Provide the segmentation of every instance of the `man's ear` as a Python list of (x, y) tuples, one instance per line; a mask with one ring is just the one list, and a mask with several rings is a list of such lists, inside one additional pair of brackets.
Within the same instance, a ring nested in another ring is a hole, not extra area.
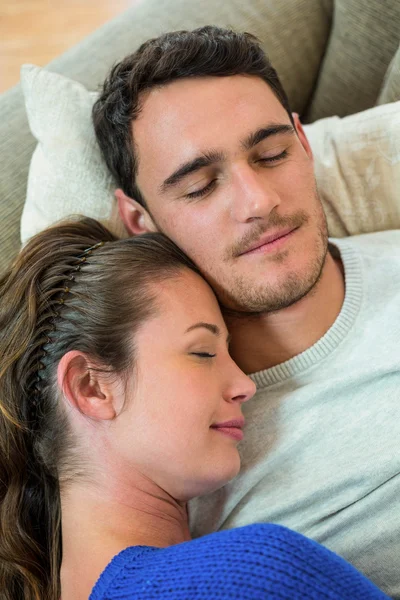
[(313, 155), (312, 150), (300, 120), (298, 113), (292, 113), (294, 121), (295, 128), (299, 139), (305, 151), (309, 158), (313, 161)]
[(59, 363), (57, 370), (58, 385), (68, 403), (80, 413), (95, 420), (113, 420), (118, 413), (124, 401), (115, 377), (110, 378), (97, 367), (84, 353), (77, 351), (70, 351), (63, 356)]
[(128, 232), (133, 235), (149, 232), (156, 232), (157, 228), (148, 211), (136, 201), (125, 194), (122, 189), (118, 189), (115, 191), (115, 195), (118, 205), (119, 214)]

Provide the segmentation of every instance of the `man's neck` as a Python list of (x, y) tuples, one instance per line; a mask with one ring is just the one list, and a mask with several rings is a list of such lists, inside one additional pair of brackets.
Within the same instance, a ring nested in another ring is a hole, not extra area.
[(340, 312), (344, 300), (345, 288), (343, 267), (340, 258), (335, 259), (328, 253), (321, 277), (315, 287), (301, 300), (288, 308), (272, 313), (262, 315), (258, 317), (226, 317), (227, 324), (231, 334), (231, 354), (233, 358), (245, 373), (253, 373), (273, 367), (286, 361), (300, 354), (316, 343), (328, 330), (332, 326)]

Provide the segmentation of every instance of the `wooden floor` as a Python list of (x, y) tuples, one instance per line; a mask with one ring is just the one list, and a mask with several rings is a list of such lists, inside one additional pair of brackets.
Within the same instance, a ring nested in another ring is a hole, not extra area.
[(128, 8), (142, 0), (0, 0), (0, 93), (6, 90), (18, 82), (20, 66), (24, 63), (31, 63), (42, 66), (75, 44), (107, 21)]

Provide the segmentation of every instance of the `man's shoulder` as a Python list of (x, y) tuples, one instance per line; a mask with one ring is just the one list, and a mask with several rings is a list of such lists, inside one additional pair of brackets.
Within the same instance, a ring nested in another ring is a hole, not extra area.
[(330, 238), (330, 242), (340, 250), (346, 248), (353, 248), (360, 251), (364, 255), (381, 257), (383, 256), (392, 256), (393, 258), (400, 259), (400, 229), (391, 230), (364, 234), (343, 238)]

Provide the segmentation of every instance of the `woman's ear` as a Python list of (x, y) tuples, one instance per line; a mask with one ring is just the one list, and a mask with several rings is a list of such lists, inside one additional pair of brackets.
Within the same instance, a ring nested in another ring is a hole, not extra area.
[(125, 194), (122, 189), (117, 189), (115, 192), (115, 196), (117, 200), (119, 213), (126, 228), (131, 235), (135, 235), (148, 232), (156, 232), (157, 228), (148, 211), (136, 201)]
[(299, 117), (298, 113), (292, 113), (292, 114), (297, 135), (305, 151), (309, 158), (313, 161), (313, 155), (311, 147), (304, 130)]
[(82, 414), (95, 420), (113, 420), (118, 413), (123, 398), (117, 393), (118, 385), (116, 377), (110, 377), (99, 369), (99, 365), (95, 365), (84, 353), (77, 351), (70, 351), (63, 356), (59, 363), (57, 370), (57, 380), (64, 397), (70, 405)]

